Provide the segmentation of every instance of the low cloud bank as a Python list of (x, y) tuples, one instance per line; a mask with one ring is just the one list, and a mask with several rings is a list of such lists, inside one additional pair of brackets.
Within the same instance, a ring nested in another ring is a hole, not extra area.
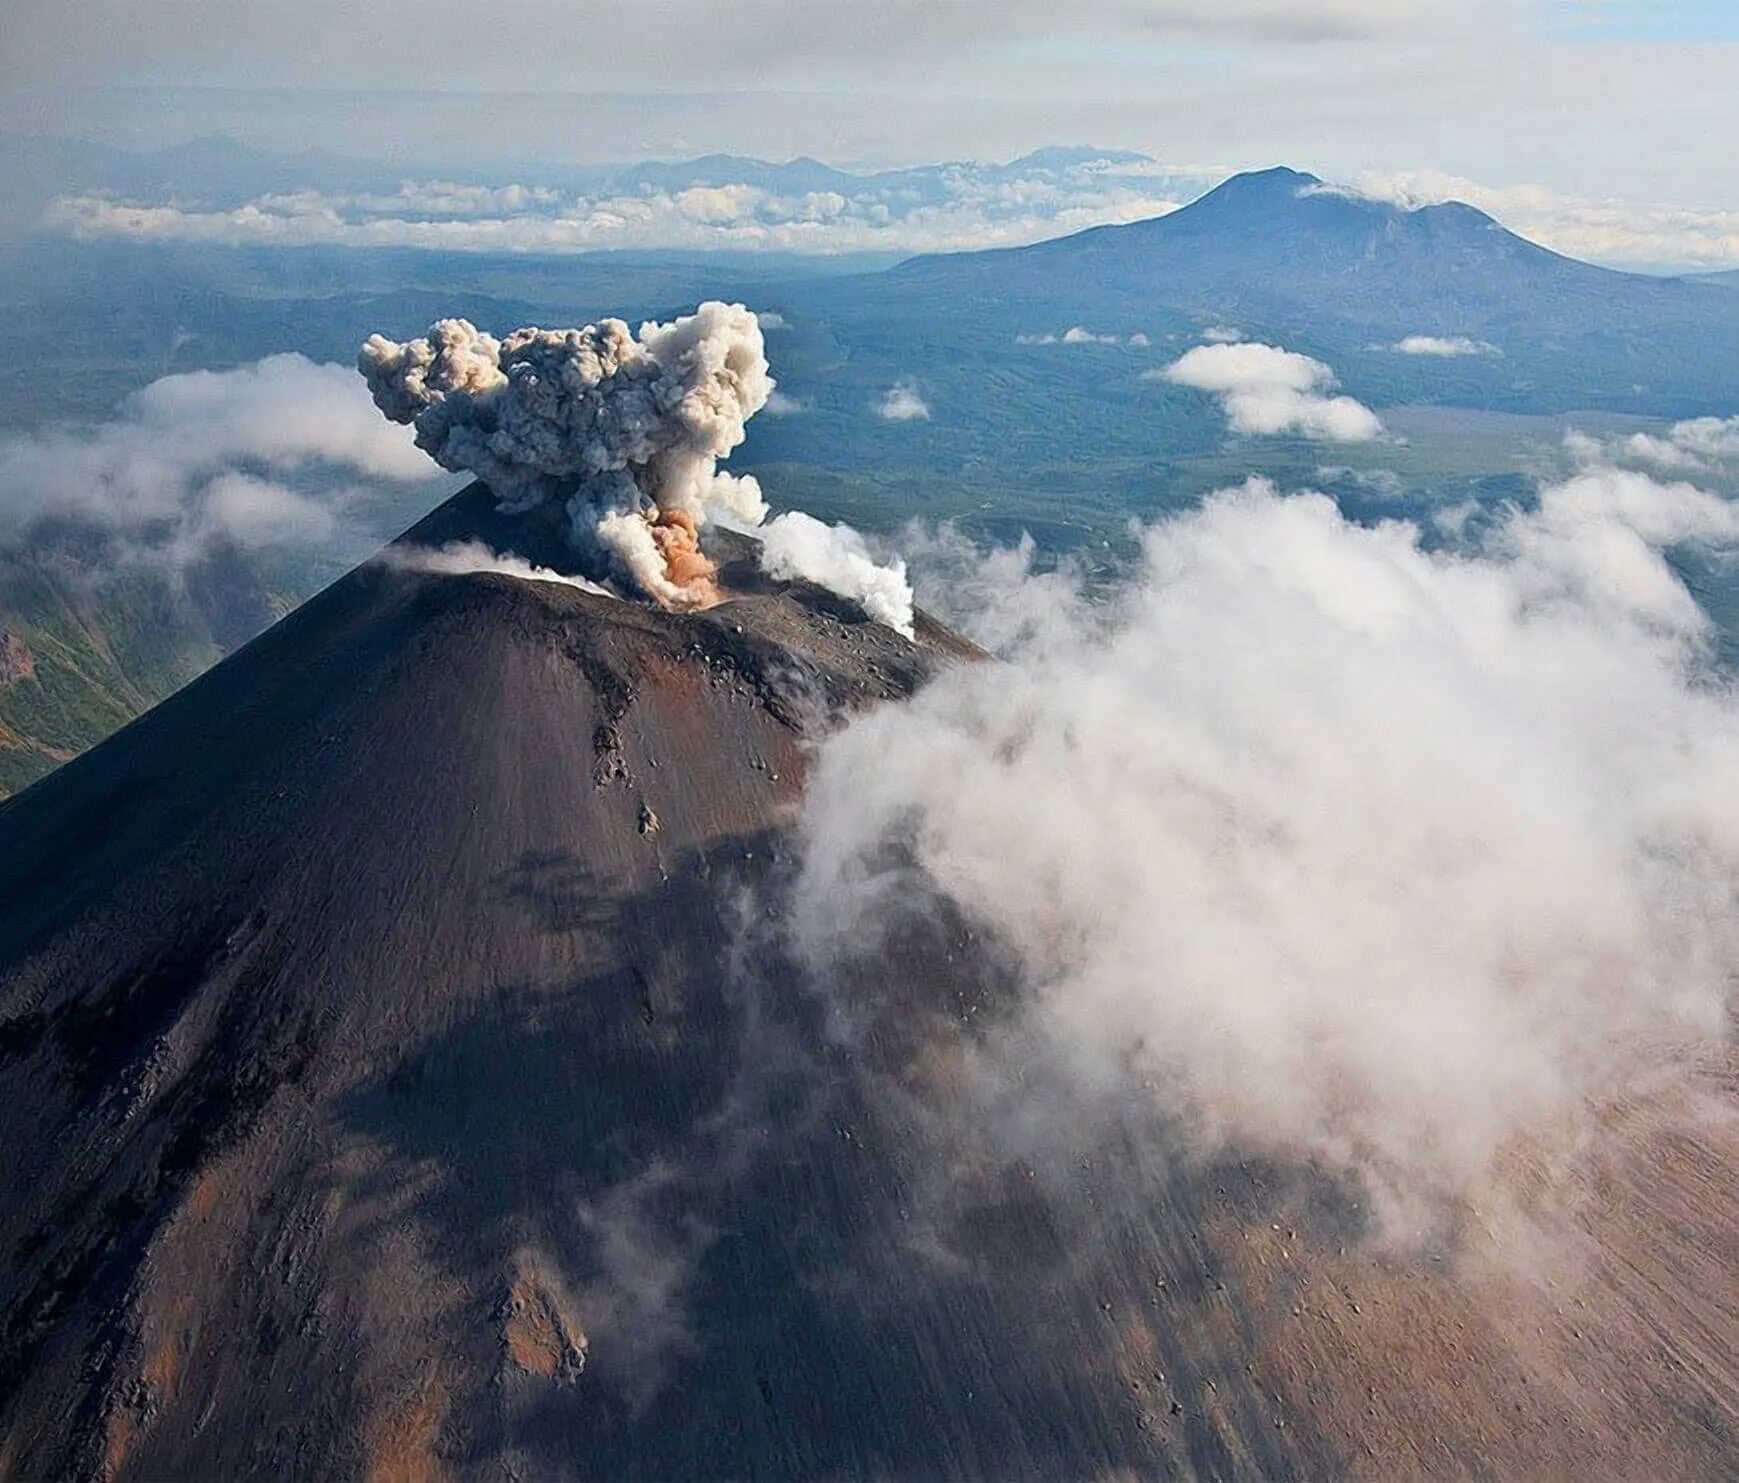
[(661, 249), (901, 254), (1019, 245), (1096, 226), (1151, 218), (1170, 212), (1213, 182), (1198, 172), (1178, 173), (1146, 160), (1086, 157), (1059, 162), (1028, 160), (1002, 165), (955, 163), (856, 176), (832, 170), (832, 189), (805, 184), (806, 169), (742, 162), (749, 180), (719, 177), (714, 162), (695, 162), (693, 185), (676, 186), (682, 167), (666, 164), (627, 167), (570, 190), (510, 183), (490, 187), (440, 181), (406, 182), (395, 192), (342, 194), (311, 189), (264, 194), (246, 200), (124, 199), (97, 193), (64, 196), (51, 204), (44, 226), (75, 237), (279, 246), (403, 247), (445, 251), (549, 253)]
[(864, 971), (915, 923), (958, 914), (1015, 963), (1025, 1006), (1013, 1022), (983, 1031), (981, 1077), (1000, 1116), (1037, 1080), (1059, 1077), (1089, 1097), (1152, 1107), (1203, 1157), (1228, 1151), (1305, 1159), (1364, 1181), (1395, 1233), (1411, 1232), (1444, 1202), (1490, 1197), (1517, 1139), (1545, 1159), (1573, 1150), (1594, 1102), (1678, 1077), (1688, 1056), (1725, 1034), (1739, 934), (1739, 698), (1710, 668), (1707, 620), (1662, 554), (1669, 545), (1739, 549), (1739, 507), (1693, 486), (1592, 467), (1494, 521), (1471, 547), (1435, 551), (1409, 523), (1350, 524), (1328, 498), (1251, 481), (1145, 533), (1140, 574), (1110, 608), (1087, 601), (1062, 574), (1034, 577), (1022, 552), (995, 553), (979, 585), (977, 635), (1005, 657), (947, 671), (912, 701), (858, 717), (821, 747), (806, 793), (793, 936), (821, 984), (849, 963)]
[(201, 371), (164, 377), (124, 400), (112, 420), (88, 426), (66, 425), (0, 438), (0, 537), (18, 539), (44, 519), (66, 519), (119, 538), (118, 552), (174, 562), (193, 558), (213, 540), (226, 539), (244, 546), (332, 544), (341, 518), (363, 485), (432, 483), (432, 471), (404, 429), (381, 423), (351, 372), (341, 366), (316, 364), (299, 355), (280, 355), (222, 372)]
[(1337, 381), (1330, 367), (1310, 357), (1262, 343), (1220, 343), (1196, 346), (1166, 368), (1146, 373), (1146, 377), (1206, 391), (1218, 398), (1234, 431), (1255, 436), (1298, 435), (1311, 439), (1345, 442), (1371, 441), (1382, 433), (1381, 422), (1371, 410), (1349, 396), (1330, 394)]
[(1704, 472), (1731, 462), (1739, 462), (1739, 416), (1723, 418), (1704, 417), (1675, 422), (1663, 433), (1636, 433), (1624, 436), (1602, 438), (1574, 430), (1566, 436), (1566, 447), (1579, 462), (1591, 465), (1606, 461), (1643, 465), (1670, 472)]

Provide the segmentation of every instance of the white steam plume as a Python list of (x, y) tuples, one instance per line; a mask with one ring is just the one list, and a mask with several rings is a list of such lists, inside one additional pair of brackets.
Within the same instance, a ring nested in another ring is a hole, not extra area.
[(777, 579), (806, 579), (858, 602), (869, 616), (909, 638), (913, 637), (914, 601), (904, 562), (896, 560), (884, 566), (875, 561), (860, 533), (846, 525), (828, 525), (800, 511), (782, 514), (762, 528), (762, 568)]
[(376, 559), (378, 563), (393, 569), (421, 572), (437, 575), (465, 575), (477, 573), (492, 573), (522, 580), (568, 586), (597, 595), (615, 597), (610, 589), (598, 583), (552, 570), (509, 554), (497, 553), (482, 541), (448, 542), (439, 548), (393, 545), (383, 550)]
[(1706, 621), (1661, 554), (1667, 544), (1739, 545), (1739, 507), (1703, 492), (1605, 468), (1544, 491), (1538, 510), (1510, 513), (1478, 549), (1433, 553), (1408, 523), (1355, 526), (1320, 494), (1285, 497), (1256, 480), (1146, 533), (1142, 573), (1113, 613), (1045, 591), (996, 617), (1010, 657), (947, 671), (909, 703), (860, 716), (822, 746), (805, 795), (795, 937), (822, 980), (942, 900), (1012, 951), (1026, 990), (1022, 1016), (986, 1049), (1019, 1082), (1034, 1050), (1092, 1088), (1155, 1098), (1204, 1151), (1253, 1148), (1362, 1175), (1392, 1214), (1487, 1191), (1511, 1139), (1574, 1134), (1588, 1101), (1673, 1071), (1677, 1050), (1724, 1034), (1739, 942), (1739, 699), (1706, 658)]
[[(659, 603), (674, 609), (705, 607), (719, 599), (716, 564), (701, 550), (701, 527), (713, 518), (753, 529), (768, 512), (757, 480), (720, 471), (718, 463), (743, 441), (747, 420), (770, 403), (774, 393), (758, 317), (740, 304), (709, 302), (667, 324), (647, 322), (636, 335), (618, 318), (568, 330), (521, 329), (499, 341), (462, 318), (438, 321), (423, 337), (398, 344), (375, 334), (362, 347), (357, 361), (379, 408), (390, 420), (414, 426), (417, 445), (445, 468), (470, 471), (491, 488), (504, 510), (522, 511), (559, 500), (564, 504), (577, 545), (606, 554), (616, 573)], [(775, 575), (801, 575), (861, 603), (871, 616), (911, 636), (911, 594), (901, 567), (877, 567), (856, 533), (792, 515), (771, 526), (762, 564)]]

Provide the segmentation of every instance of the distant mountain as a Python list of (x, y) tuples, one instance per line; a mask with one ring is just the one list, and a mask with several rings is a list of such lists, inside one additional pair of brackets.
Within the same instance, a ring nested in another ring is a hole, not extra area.
[[(1235, 176), (1173, 214), (1126, 225), (1104, 226), (1022, 248), (915, 258), (885, 275), (888, 294), (941, 312), (1121, 328), (1168, 310), (1318, 347), (1354, 382), (1362, 380), (1391, 400), (1416, 398), (1548, 410), (1610, 406), (1639, 411), (1731, 410), (1739, 398), (1739, 302), (1712, 282), (1626, 273), (1582, 263), (1527, 241), (1471, 205), (1452, 203), (1410, 209), (1333, 190), (1311, 174), (1278, 168)], [(1386, 348), (1413, 334), (1489, 341), (1501, 354), (1421, 365)]]

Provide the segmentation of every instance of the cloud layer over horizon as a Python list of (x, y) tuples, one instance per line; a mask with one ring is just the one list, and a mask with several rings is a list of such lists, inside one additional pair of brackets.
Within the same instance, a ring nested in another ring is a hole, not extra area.
[(818, 255), (897, 254), (1017, 245), (1098, 225), (1146, 219), (1174, 210), (1212, 183), (1203, 175), (1181, 174), (1122, 152), (1070, 151), (1004, 165), (953, 163), (866, 175), (741, 162), (748, 179), (730, 180), (728, 165), (711, 164), (687, 185), (678, 166), (651, 165), (618, 171), (581, 190), (510, 183), (492, 186), (409, 179), (391, 192), (278, 191), (238, 201), (124, 198), (98, 192), (67, 194), (51, 203), (42, 223), (47, 230), (79, 238), (269, 246), (403, 247), (445, 251), (566, 253), (634, 249), (771, 251)]

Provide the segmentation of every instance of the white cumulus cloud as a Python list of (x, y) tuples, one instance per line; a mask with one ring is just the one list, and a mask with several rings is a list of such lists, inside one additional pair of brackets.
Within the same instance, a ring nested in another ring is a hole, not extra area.
[(1409, 356), (1447, 358), (1498, 354), (1497, 348), (1487, 341), (1461, 336), (1442, 337), (1415, 333), (1405, 337), (1387, 347), (1395, 353)]
[(381, 422), (353, 371), (280, 354), (233, 370), (191, 372), (162, 378), (124, 400), (113, 419), (90, 426), (63, 425), (0, 437), (0, 530), (17, 534), (45, 516), (66, 516), (127, 537), (124, 550), (166, 557), (189, 556), (213, 538), (224, 537), (246, 545), (317, 544), (332, 534), (337, 515), (361, 485), (431, 483), (432, 470), (405, 429)]
[(972, 590), (1003, 660), (948, 670), (910, 702), (864, 714), (822, 746), (804, 802), (805, 845), (794, 932), (825, 984), (838, 986), (944, 904), (1015, 965), (1020, 1011), (983, 1029), (968, 1114), (1027, 1136), (1058, 1121), (1020, 1107), (1036, 1085), (1076, 1085), (1086, 1107), (1152, 1104), (1205, 1155), (1263, 1153), (1310, 1160), (1365, 1181), (1402, 1237), (1443, 1199), (1484, 1201), (1501, 1183), (1506, 1151), (1524, 1139), (1531, 1165), (1577, 1148), (1598, 1100), (1669, 1082), (1726, 1033), (1733, 963), (1739, 960), (1739, 697), (1707, 678), (1707, 622), (1663, 555), (1664, 544), (1739, 542), (1739, 508), (1704, 491), (1601, 468), (1542, 491), (1537, 508), (1510, 511), (1475, 545), (1435, 551), (1412, 524), (1353, 525), (1328, 498), (1252, 481), (1146, 532), (1139, 576), (1109, 608), (1028, 576), (1018, 553)]
[(1351, 397), (1331, 394), (1336, 380), (1330, 367), (1308, 356), (1260, 343), (1198, 345), (1163, 369), (1145, 376), (1205, 391), (1217, 396), (1234, 431), (1252, 435), (1296, 434), (1313, 439), (1347, 442), (1371, 441), (1382, 433), (1381, 423), (1371, 410)]

